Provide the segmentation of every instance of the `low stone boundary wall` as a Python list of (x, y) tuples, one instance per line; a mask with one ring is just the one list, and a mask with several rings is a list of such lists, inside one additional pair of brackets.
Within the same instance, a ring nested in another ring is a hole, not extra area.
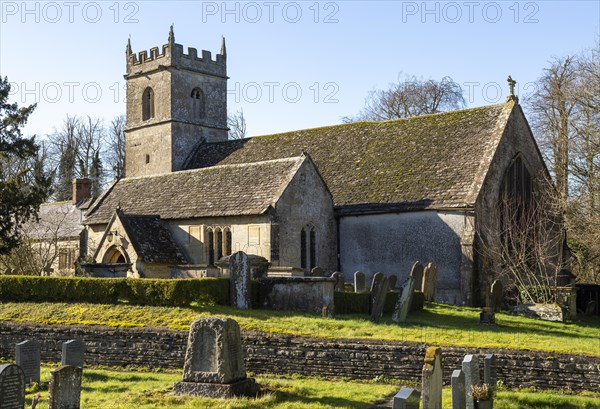
[[(427, 345), (420, 343), (347, 339), (324, 339), (252, 332), (242, 332), (242, 342), (248, 370), (257, 373), (301, 374), (314, 376), (343, 377), (354, 379), (372, 379), (378, 376), (407, 381), (420, 381), (424, 355)], [(0, 322), (0, 356), (6, 359), (14, 360), (15, 344), (26, 339), (37, 339), (41, 344), (42, 361), (60, 362), (62, 342), (75, 338), (83, 340), (87, 346), (85, 358), (86, 363), (92, 365), (125, 366), (132, 365), (169, 368), (182, 368), (188, 332), (151, 328), (118, 328), (95, 326), (71, 326)], [(444, 371), (444, 382), (449, 383), (452, 370), (460, 368), (464, 354), (479, 354), (494, 353), (497, 358), (497, 375), (508, 387), (533, 387), (543, 389), (569, 389), (575, 391), (600, 391), (600, 357), (578, 356), (527, 351), (475, 349), (443, 347)]]

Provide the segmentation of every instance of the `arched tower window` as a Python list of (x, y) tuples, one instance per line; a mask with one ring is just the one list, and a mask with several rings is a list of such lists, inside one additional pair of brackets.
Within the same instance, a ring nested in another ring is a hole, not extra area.
[(142, 102), (142, 120), (145, 121), (154, 118), (154, 93), (152, 88), (148, 87), (143, 91)]
[(192, 90), (191, 96), (192, 104), (192, 115), (193, 119), (203, 119), (205, 116), (205, 97), (204, 92), (199, 88), (197, 87)]
[(301, 233), (300, 242), (301, 268), (306, 268), (311, 269), (316, 266), (316, 231), (314, 227), (310, 225), (305, 226), (307, 227), (302, 228)]

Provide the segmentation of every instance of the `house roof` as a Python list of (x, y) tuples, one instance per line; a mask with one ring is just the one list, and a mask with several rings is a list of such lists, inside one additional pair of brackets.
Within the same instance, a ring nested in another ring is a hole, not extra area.
[(160, 214), (161, 219), (177, 219), (239, 215), (257, 215), (262, 214), (275, 204), (301, 165), (307, 158), (303, 156), (290, 158), (241, 164), (232, 164), (166, 174), (123, 179), (113, 184), (96, 202), (88, 212), (85, 223), (90, 224), (107, 223), (118, 206), (127, 214), (148, 215)]
[(160, 216), (156, 215), (135, 215), (118, 212), (118, 215), (136, 253), (144, 262), (151, 263), (185, 264), (188, 262), (184, 254), (176, 243), (171, 233), (162, 223)]
[(186, 169), (204, 168), (216, 165), (247, 163), (296, 156), (303, 152), (310, 154), (332, 194), (336, 210), (369, 208), (373, 209), (394, 207), (398, 210), (456, 208), (473, 206), (514, 103), (502, 104), (383, 122), (362, 122), (297, 131), (224, 142), (200, 144), (187, 160)]
[(34, 240), (65, 240), (78, 238), (84, 228), (81, 223), (81, 210), (70, 202), (65, 202), (45, 203), (40, 206), (38, 216), (39, 220), (32, 219), (24, 226), (24, 230), (29, 237)]

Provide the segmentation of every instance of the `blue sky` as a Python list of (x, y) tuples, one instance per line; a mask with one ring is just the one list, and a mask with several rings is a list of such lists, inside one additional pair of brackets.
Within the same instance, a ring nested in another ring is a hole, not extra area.
[(446, 2), (396, 1), (258, 1), (254, 2), (190, 1), (66, 1), (44, 2), (0, 1), (0, 73), (14, 83), (12, 99), (22, 104), (37, 102), (38, 106), (25, 129), (25, 133), (43, 135), (58, 127), (66, 115), (87, 115), (109, 119), (125, 112), (124, 98), (125, 46), (130, 35), (134, 53), (167, 43), (169, 24), (174, 24), (176, 41), (184, 46), (218, 52), (222, 35), (226, 37), (228, 56), (228, 102), (230, 111), (243, 109), (251, 136), (340, 123), (341, 117), (358, 113), (369, 90), (385, 87), (404, 73), (438, 80), (447, 75), (463, 86), (469, 107), (503, 102), (508, 90), (506, 79), (509, 74), (518, 81), (517, 91), (522, 98), (532, 91), (532, 84), (552, 57), (574, 53), (593, 46), (599, 34), (600, 8), (598, 1), (468, 1)]

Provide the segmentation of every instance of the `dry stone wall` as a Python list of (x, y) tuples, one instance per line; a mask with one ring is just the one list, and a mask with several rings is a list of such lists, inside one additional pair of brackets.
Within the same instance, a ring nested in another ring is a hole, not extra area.
[[(401, 380), (420, 381), (424, 353), (428, 345), (420, 343), (342, 339), (322, 339), (250, 332), (242, 332), (242, 342), (247, 370), (256, 373), (293, 373), (329, 377), (345, 377), (353, 379), (372, 379), (378, 376)], [(0, 322), (0, 357), (10, 361), (14, 359), (15, 344), (26, 339), (34, 339), (40, 341), (42, 361), (60, 362), (62, 343), (70, 339), (80, 339), (86, 344), (85, 365), (130, 366), (140, 366), (182, 369), (188, 332), (151, 328), (117, 328), (94, 326), (69, 326)], [(480, 354), (483, 371), (483, 355), (493, 352), (496, 357), (497, 377), (510, 387), (534, 387), (542, 389), (569, 389), (575, 391), (600, 390), (600, 356), (592, 357), (525, 351), (474, 349), (443, 347), (444, 363), (444, 383), (449, 384), (453, 370), (460, 369), (465, 354)]]

